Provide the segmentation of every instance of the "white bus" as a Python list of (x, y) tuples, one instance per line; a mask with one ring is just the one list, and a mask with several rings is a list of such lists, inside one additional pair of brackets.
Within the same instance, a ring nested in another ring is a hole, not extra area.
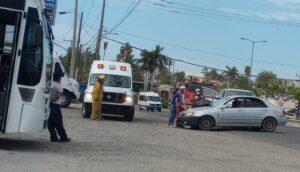
[(48, 24), (46, 15), (44, 9), (44, 2), (40, 0), (0, 0), (0, 128), (2, 133), (25, 133), (38, 132), (46, 128), (49, 114), (50, 89), (52, 72), (52, 35), (50, 26)]

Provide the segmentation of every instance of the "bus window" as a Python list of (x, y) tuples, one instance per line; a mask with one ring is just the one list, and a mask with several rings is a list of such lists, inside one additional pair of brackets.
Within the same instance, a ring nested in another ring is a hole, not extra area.
[(35, 8), (28, 8), (27, 22), (26, 25), (23, 45), (21, 58), (19, 71), (18, 78), (18, 84), (30, 86), (34, 86), (38, 84), (40, 82), (43, 66), (43, 57), (42, 28), (40, 24), (41, 22), (39, 19), (38, 10)]

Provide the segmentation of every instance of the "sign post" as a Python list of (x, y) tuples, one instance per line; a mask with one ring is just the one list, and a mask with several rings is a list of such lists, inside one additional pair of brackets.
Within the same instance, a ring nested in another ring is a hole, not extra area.
[(56, 11), (57, 4), (57, 0), (44, 0), (45, 2), (46, 9), (46, 13), (47, 13), (50, 25), (52, 25), (52, 27), (55, 23)]

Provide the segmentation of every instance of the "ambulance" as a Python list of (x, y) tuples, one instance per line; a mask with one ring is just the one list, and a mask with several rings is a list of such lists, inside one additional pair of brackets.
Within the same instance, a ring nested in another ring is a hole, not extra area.
[(82, 108), (82, 117), (89, 118), (91, 114), (92, 106), (92, 93), (94, 85), (97, 80), (99, 75), (105, 75), (105, 79), (103, 87), (104, 89), (104, 93), (102, 107), (102, 113), (105, 114), (123, 116), (125, 121), (132, 121), (134, 117), (134, 107), (132, 85), (132, 72), (131, 65), (127, 63), (118, 62), (112, 61), (94, 61), (92, 65), (91, 70), (89, 76), (88, 85), (85, 93), (84, 100)]

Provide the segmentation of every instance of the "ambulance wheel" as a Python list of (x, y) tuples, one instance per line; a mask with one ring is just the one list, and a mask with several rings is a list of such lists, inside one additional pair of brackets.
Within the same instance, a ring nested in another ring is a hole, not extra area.
[(126, 121), (130, 121), (131, 122), (133, 120), (134, 116), (134, 106), (132, 109), (131, 107), (129, 111), (126, 115), (125, 117), (124, 115), (124, 120)]
[(82, 117), (85, 118), (89, 118), (91, 114), (91, 110), (86, 107), (85, 103), (83, 103), (82, 108)]
[(71, 104), (72, 98), (70, 94), (68, 92), (64, 91), (61, 97), (61, 107), (67, 108), (65, 107), (67, 107)]

